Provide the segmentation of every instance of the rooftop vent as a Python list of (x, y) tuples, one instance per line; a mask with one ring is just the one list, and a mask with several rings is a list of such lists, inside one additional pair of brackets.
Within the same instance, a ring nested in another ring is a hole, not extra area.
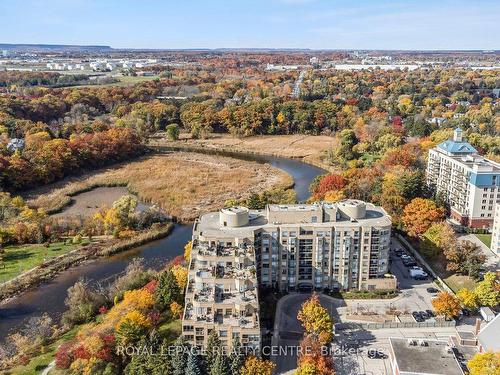
[(428, 346), (429, 346), (428, 342), (427, 342), (423, 340), (419, 340), (419, 342), (418, 342), (420, 346), (425, 346), (423, 347)]
[(409, 346), (416, 346), (417, 344), (416, 340), (410, 339), (408, 339), (407, 342)]

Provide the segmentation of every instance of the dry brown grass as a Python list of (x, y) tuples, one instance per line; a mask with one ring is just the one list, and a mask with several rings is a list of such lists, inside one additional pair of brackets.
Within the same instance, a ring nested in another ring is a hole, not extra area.
[(189, 135), (182, 134), (180, 141), (173, 142), (168, 141), (160, 136), (155, 137), (151, 142), (152, 145), (167, 145), (199, 147), (219, 149), (236, 152), (244, 152), (262, 154), (301, 159), (305, 162), (327, 169), (332, 169), (331, 165), (323, 161), (327, 151), (336, 148), (336, 139), (332, 137), (328, 136), (296, 135), (281, 135), (257, 136), (242, 138), (236, 138), (229, 135), (213, 134), (208, 139), (191, 139)]
[(230, 198), (242, 199), (254, 192), (260, 192), (275, 187), (289, 187), (293, 182), (291, 176), (271, 166), (225, 157), (182, 152), (170, 154), (150, 156), (137, 161), (124, 164), (82, 177), (72, 179), (32, 193), (28, 204), (54, 212), (69, 200), (68, 196), (99, 186), (126, 186), (144, 202), (157, 204), (170, 214), (182, 220), (192, 220), (202, 213), (222, 207), (225, 201)]

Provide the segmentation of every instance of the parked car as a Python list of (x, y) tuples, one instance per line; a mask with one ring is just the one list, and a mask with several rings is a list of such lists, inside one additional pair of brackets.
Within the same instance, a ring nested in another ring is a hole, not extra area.
[(411, 313), (413, 314), (412, 315), (416, 322), (423, 322), (426, 320), (421, 316), (420, 312), (415, 311)]
[(379, 350), (373, 349), (369, 349), (368, 352), (368, 358), (373, 359), (385, 359), (389, 357), (386, 354)]
[(407, 260), (403, 261), (403, 264), (407, 267), (412, 267), (417, 266), (417, 264), (414, 260), (410, 259), (411, 260)]
[(428, 293), (433, 294), (435, 294), (439, 292), (439, 290), (433, 287), (430, 287), (426, 289)]
[(417, 266), (412, 266), (408, 268), (410, 269), (409, 270), (423, 271), (423, 269), (421, 267)]
[(425, 310), (425, 311), (429, 317), (435, 317), (435, 315), (432, 310)]
[(420, 316), (425, 320), (429, 319), (430, 317), (427, 313), (426, 311), (419, 311)]
[(428, 274), (425, 272), (418, 272), (420, 273), (410, 274), (413, 279), (416, 280), (427, 280), (428, 278)]

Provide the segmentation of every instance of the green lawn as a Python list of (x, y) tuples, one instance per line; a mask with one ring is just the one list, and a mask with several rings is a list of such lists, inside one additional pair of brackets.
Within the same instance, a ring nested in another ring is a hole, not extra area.
[(164, 323), (158, 328), (158, 333), (169, 341), (169, 343), (173, 343), (180, 335), (182, 331), (182, 324), (180, 319), (177, 319), (172, 321)]
[(3, 260), (0, 264), (0, 283), (9, 280), (18, 275), (42, 263), (47, 260), (68, 252), (88, 242), (84, 242), (81, 244), (71, 244), (67, 245), (62, 242), (51, 243), (48, 247), (42, 244), (15, 246), (9, 246), (4, 249), (4, 253), (0, 255)]
[(475, 236), (489, 248), (491, 248), (492, 235), (490, 234), (475, 234)]
[(471, 277), (463, 275), (459, 275), (455, 274), (447, 277), (443, 279), (450, 288), (456, 293), (461, 289), (464, 288), (471, 290), (475, 288), (477, 284)]
[[(76, 335), (80, 327), (81, 326), (75, 326), (74, 328), (67, 332), (54, 342), (45, 347), (44, 353), (39, 355), (32, 358), (29, 363), (25, 366), (20, 366), (16, 367), (9, 371), (10, 374), (17, 375), (33, 375), (38, 374), (50, 364), (53, 360), (58, 347), (64, 342), (72, 340)], [(55, 371), (51, 371), (52, 374)]]

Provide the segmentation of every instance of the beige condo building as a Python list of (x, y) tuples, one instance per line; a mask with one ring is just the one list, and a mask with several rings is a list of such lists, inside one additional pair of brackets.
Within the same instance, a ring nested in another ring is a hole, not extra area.
[(230, 347), (233, 338), (238, 338), (244, 346), (255, 348), (260, 347), (260, 334), (257, 286), (273, 287), (282, 291), (340, 289), (392, 289), (396, 287), (396, 279), (387, 276), (391, 227), (391, 219), (381, 207), (356, 200), (345, 200), (334, 204), (323, 203), (313, 204), (269, 205), (263, 210), (249, 210), (244, 207), (233, 207), (203, 215), (195, 222), (193, 230), (193, 242), (182, 334), (194, 345), (204, 347), (210, 331), (216, 329), (225, 346)]

